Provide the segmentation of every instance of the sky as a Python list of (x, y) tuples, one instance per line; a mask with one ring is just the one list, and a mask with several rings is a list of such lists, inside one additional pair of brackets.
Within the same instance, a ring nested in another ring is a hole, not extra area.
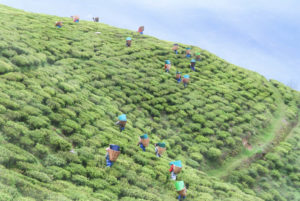
[(100, 22), (118, 27), (132, 30), (136, 30), (141, 25), (145, 26), (144, 34), (150, 35), (165, 40), (194, 45), (211, 52), (233, 64), (255, 71), (263, 75), (268, 79), (275, 79), (282, 82), (291, 87), (300, 91), (300, 1), (296, 0), (202, 0), (90, 0), (0, 0), (0, 3), (17, 8), (32, 12), (50, 14), (64, 17), (68, 17), (72, 15), (80, 15), (81, 19), (92, 20), (92, 16), (99, 16)]

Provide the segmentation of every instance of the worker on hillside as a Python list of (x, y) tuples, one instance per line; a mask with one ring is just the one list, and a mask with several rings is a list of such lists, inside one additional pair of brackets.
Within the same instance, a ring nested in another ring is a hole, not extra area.
[(95, 22), (99, 22), (99, 17), (93, 17), (93, 21)]
[(106, 161), (106, 165), (107, 167), (111, 167), (117, 159), (120, 153), (120, 147), (118, 145), (114, 145), (112, 144), (107, 148), (106, 149), (106, 156), (105, 154)]
[(144, 26), (140, 26), (138, 30), (139, 33), (142, 34), (143, 34), (144, 30)]
[(177, 197), (179, 201), (184, 200), (186, 198), (187, 192), (187, 188), (185, 186), (183, 181), (176, 181), (175, 184), (176, 191), (177, 191), (179, 195), (177, 196), (179, 197)]
[(172, 48), (172, 50), (176, 53), (174, 54), (178, 54), (178, 50), (179, 46), (178, 44), (174, 44)]
[(183, 73), (176, 71), (176, 79), (179, 84), (181, 81), (181, 74)]
[(131, 47), (131, 37), (127, 37), (126, 40), (126, 45), (127, 47)]
[(160, 143), (156, 143), (155, 146), (155, 152), (157, 157), (161, 157), (161, 156), (166, 150), (166, 146), (164, 142)]
[(189, 48), (186, 48), (186, 57), (189, 58), (191, 57), (191, 48), (187, 47)]
[(169, 172), (171, 172), (171, 178), (172, 180), (176, 180), (177, 174), (180, 173), (182, 166), (180, 159), (179, 161), (170, 162), (170, 167)]
[(79, 16), (71, 16), (71, 18), (72, 18), (74, 22), (79, 23), (79, 18), (80, 20)]
[(195, 55), (196, 55), (196, 61), (201, 61), (201, 55), (198, 51)]
[(170, 60), (166, 60), (165, 62), (165, 66), (164, 69), (165, 67), (165, 72), (169, 72), (171, 67), (171, 63)]
[(58, 28), (61, 28), (62, 26), (63, 25), (61, 21), (57, 21), (59, 22), (56, 22), (55, 26)]
[(196, 61), (197, 60), (193, 59), (192, 58), (190, 66), (191, 70), (195, 71), (195, 67)]
[(123, 114), (119, 116), (118, 119), (118, 120), (115, 124), (120, 126), (120, 132), (122, 132), (125, 128), (126, 122), (127, 124), (127, 119), (125, 114)]
[(190, 78), (188, 74), (187, 74), (183, 76), (183, 79), (184, 87), (188, 87), (187, 86), (189, 82), (189, 80)]
[(147, 134), (145, 134), (139, 137), (139, 141), (137, 145), (140, 146), (140, 147), (145, 153), (146, 149), (146, 148), (149, 144), (149, 138)]

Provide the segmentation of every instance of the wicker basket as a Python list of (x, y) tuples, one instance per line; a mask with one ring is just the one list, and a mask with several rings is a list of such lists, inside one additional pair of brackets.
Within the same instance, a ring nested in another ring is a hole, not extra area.
[(127, 122), (128, 121), (120, 121), (119, 124), (120, 126), (125, 127), (125, 126)]
[(141, 143), (145, 146), (143, 147), (147, 147), (149, 144), (149, 138), (145, 139), (141, 139)]
[(111, 149), (108, 150), (109, 156), (110, 161), (116, 161), (119, 155), (120, 155), (120, 151), (116, 151)]
[(187, 195), (186, 188), (182, 189), (184, 190), (178, 191), (179, 195), (186, 197), (185, 196)]
[(166, 151), (166, 148), (158, 147), (158, 154), (161, 155)]
[(189, 79), (185, 78), (183, 78), (183, 83), (189, 83)]
[(140, 26), (138, 30), (138, 32), (143, 32), (144, 30), (144, 26)]
[(181, 173), (180, 172), (182, 168), (180, 167), (178, 167), (174, 165), (174, 170), (173, 170), (175, 174)]
[(176, 74), (176, 79), (179, 79), (181, 76), (181, 74)]
[(62, 26), (62, 22), (60, 21), (58, 22), (56, 22), (56, 26)]
[(173, 51), (178, 50), (179, 47), (177, 46), (173, 46), (172, 49)]

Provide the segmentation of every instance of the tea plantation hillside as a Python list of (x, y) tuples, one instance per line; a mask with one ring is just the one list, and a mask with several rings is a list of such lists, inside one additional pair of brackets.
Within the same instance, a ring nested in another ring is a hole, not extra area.
[[(171, 50), (173, 43), (99, 23), (83, 21), (75, 23), (69, 18), (29, 13), (0, 5), (0, 164), (0, 200), (18, 200), (22, 201), (41, 200), (103, 200), (139, 201), (146, 200), (169, 201), (176, 200), (177, 193), (169, 174), (169, 162), (180, 159), (183, 163), (183, 170), (176, 178), (188, 184), (188, 195), (186, 200), (231, 200), (297, 200), (300, 179), (299, 166), (299, 131), (298, 120), (300, 104), (300, 93), (289, 88), (274, 80), (269, 81), (259, 74), (233, 65), (198, 47), (191, 47), (193, 56), (195, 52), (201, 52), (201, 61), (196, 61), (196, 72), (189, 70), (190, 59), (185, 57), (185, 45), (181, 43), (178, 55)], [(105, 162), (105, 149), (110, 144), (121, 145), (121, 154), (116, 162), (111, 168), (107, 168)], [(190, 75), (190, 83), (186, 88), (174, 78), (176, 70)], [(150, 145), (144, 153), (137, 145), (139, 138), (144, 133), (149, 133)], [(161, 158), (156, 157), (154, 151), (154, 143), (164, 141), (168, 149)], [(121, 134), (116, 123), (118, 115), (126, 113), (128, 121), (125, 130)], [(169, 74), (164, 71), (164, 63), (168, 59), (173, 63)], [(132, 47), (125, 47), (125, 40), (128, 36), (132, 38)], [(63, 20), (63, 27), (59, 29), (54, 26), (55, 21)]]

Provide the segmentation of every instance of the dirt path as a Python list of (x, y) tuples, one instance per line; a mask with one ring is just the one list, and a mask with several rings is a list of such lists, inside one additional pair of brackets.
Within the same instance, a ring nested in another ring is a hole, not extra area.
[(245, 161), (251, 157), (256, 155), (257, 153), (261, 152), (272, 143), (273, 140), (279, 135), (282, 128), (282, 126), (286, 126), (287, 123), (285, 119), (285, 109), (286, 107), (283, 102), (282, 102), (278, 108), (278, 111), (276, 112), (275, 117), (272, 121), (269, 127), (265, 130), (264, 129), (264, 134), (257, 137), (256, 141), (257, 142), (251, 145), (247, 143), (249, 142), (244, 140), (245, 145), (242, 152), (238, 155), (236, 157), (232, 158), (227, 161), (221, 166), (215, 169), (205, 172), (210, 176), (212, 176), (220, 178), (224, 177), (239, 166)]

